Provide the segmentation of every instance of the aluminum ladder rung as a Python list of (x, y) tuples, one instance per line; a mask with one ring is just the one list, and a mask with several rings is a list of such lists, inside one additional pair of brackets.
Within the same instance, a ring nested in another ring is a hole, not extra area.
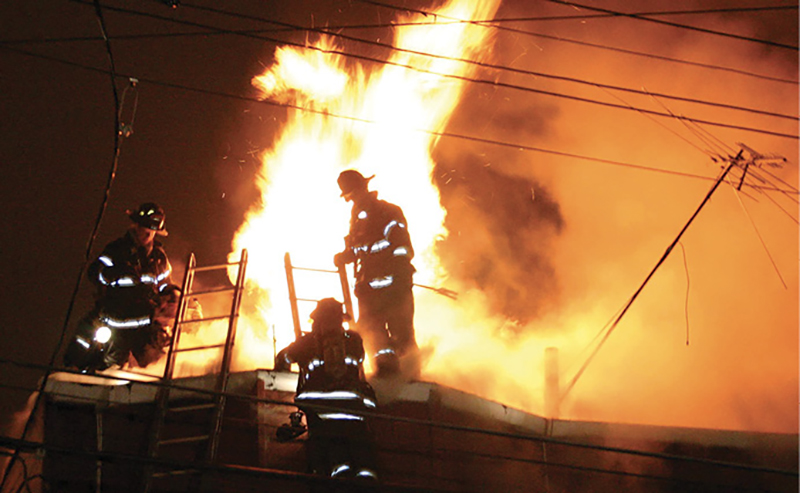
[[(222, 349), (222, 361), (216, 379), (213, 402), (203, 398), (196, 404), (169, 406), (170, 385), (158, 388), (156, 401), (156, 409), (148, 453), (149, 458), (160, 457), (160, 445), (199, 444), (206, 441), (206, 446), (196, 446), (197, 461), (212, 463), (216, 460), (220, 434), (226, 401), (225, 394), (227, 388), (240, 305), (244, 288), (245, 273), (247, 264), (247, 249), (242, 249), (240, 261), (205, 267), (197, 267), (195, 256), (191, 253), (187, 262), (181, 294), (162, 380), (168, 384), (172, 381), (178, 353), (208, 349)], [(165, 420), (167, 412), (178, 413), (195, 410), (210, 410), (207, 430), (202, 430), (207, 434), (195, 436), (185, 436), (181, 438), (161, 439), (162, 430), (166, 425)], [(180, 348), (180, 337), (184, 324), (193, 324), (217, 320), (227, 320), (228, 329), (224, 343), (212, 345), (185, 348)], [(232, 292), (230, 313), (226, 315), (189, 320), (185, 320), (188, 297), (222, 292)], [(192, 292), (195, 273), (200, 272), (227, 269), (233, 267), (239, 267), (233, 287), (220, 287)], [(145, 478), (142, 484), (141, 493), (149, 493), (153, 490), (151, 480), (160, 477), (181, 475), (189, 473), (203, 475), (204, 471), (193, 469), (180, 469), (168, 471), (154, 465), (147, 465), (144, 471)], [(173, 449), (175, 454), (183, 449)], [(163, 454), (169, 458), (169, 453)], [(201, 447), (206, 450), (200, 452)]]
[(219, 348), (224, 347), (224, 344), (215, 344), (217, 345), (199, 346), (187, 348), (179, 348), (174, 350), (175, 353), (179, 353), (193, 351), (211, 349)]
[(197, 319), (185, 320), (180, 322), (180, 325), (191, 324), (205, 322), (210, 321), (221, 320), (230, 318), (230, 315), (219, 315), (221, 316), (203, 318)]
[(237, 266), (241, 263), (239, 262), (235, 262), (231, 263), (221, 264), (199, 267), (192, 267), (193, 272), (204, 272), (209, 271), (226, 269), (230, 267)]
[(223, 287), (187, 293), (187, 296), (198, 296), (205, 295), (209, 294), (222, 293), (230, 291), (234, 291), (236, 289), (233, 285), (229, 287)]
[(195, 436), (163, 440), (158, 441), (159, 445), (173, 445), (189, 443), (194, 443), (206, 441), (210, 438), (210, 435), (203, 435), (199, 436)]

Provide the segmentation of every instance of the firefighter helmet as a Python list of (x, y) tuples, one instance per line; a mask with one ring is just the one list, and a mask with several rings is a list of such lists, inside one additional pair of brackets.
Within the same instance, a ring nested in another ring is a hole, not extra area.
[(155, 231), (160, 235), (165, 236), (168, 234), (165, 228), (165, 212), (160, 206), (154, 203), (149, 202), (141, 204), (135, 211), (128, 210), (127, 213), (130, 219), (135, 223), (141, 226)]
[(374, 175), (366, 178), (358, 171), (350, 169), (341, 172), (337, 180), (338, 185), (341, 190), (341, 196), (343, 197), (356, 191), (361, 189), (366, 190), (370, 180), (374, 178)]
[(316, 308), (311, 312), (310, 317), (314, 322), (312, 325), (312, 329), (316, 326), (321, 325), (325, 326), (329, 324), (335, 326), (341, 326), (342, 322), (351, 320), (350, 315), (345, 312), (343, 304), (333, 298), (325, 298), (318, 301)]

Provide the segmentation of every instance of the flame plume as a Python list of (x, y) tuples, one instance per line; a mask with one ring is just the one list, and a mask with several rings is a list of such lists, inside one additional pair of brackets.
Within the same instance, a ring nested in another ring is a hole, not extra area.
[[(467, 22), (442, 25), (403, 26), (395, 29), (395, 50), (385, 66), (348, 66), (331, 39), (323, 37), (309, 48), (278, 47), (273, 65), (252, 81), (264, 97), (307, 110), (289, 109), (288, 118), (272, 148), (265, 153), (257, 184), (262, 196), (234, 237), (232, 259), (245, 247), (250, 253), (248, 272), (249, 290), (239, 336), (236, 367), (262, 367), (271, 365), (274, 347), (267, 334), (275, 327), (275, 347), (280, 348), (294, 340), (283, 259), (284, 252), (290, 252), (294, 265), (331, 270), (333, 254), (341, 250), (349, 219), (349, 206), (339, 195), (335, 180), (342, 169), (355, 168), (366, 176), (375, 175), (371, 185), (383, 198), (404, 208), (415, 249), (416, 283), (435, 283), (445, 275), (433, 250), (436, 239), (445, 236), (444, 212), (431, 176), (435, 164), (430, 155), (437, 142), (435, 133), (443, 130), (462, 94), (464, 82), (436, 74), (470, 76), (475, 67), (452, 59), (484, 57), (491, 43), (490, 30)], [(330, 296), (342, 299), (336, 276), (294, 274), (299, 297), (314, 299)], [(436, 11), (441, 16), (467, 20), (492, 18), (500, 3), (496, 1), (448, 2)], [(423, 302), (417, 318), (418, 339), (425, 344), (425, 327), (434, 323), (426, 318)], [(312, 308), (301, 302), (301, 318)], [(410, 16), (402, 22), (425, 20), (420, 16)], [(423, 56), (412, 52), (432, 53), (437, 57)]]

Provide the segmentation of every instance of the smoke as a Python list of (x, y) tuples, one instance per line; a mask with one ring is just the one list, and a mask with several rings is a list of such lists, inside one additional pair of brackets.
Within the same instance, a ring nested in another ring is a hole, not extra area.
[(438, 253), (444, 266), (453, 278), (468, 289), (477, 289), (487, 294), (489, 310), (519, 324), (525, 324), (538, 316), (557, 298), (558, 290), (554, 270), (547, 257), (547, 253), (552, 247), (552, 237), (560, 232), (564, 225), (558, 205), (551, 198), (548, 191), (531, 178), (508, 176), (471, 155), (460, 156), (452, 170), (440, 165), (433, 172), (440, 191), (442, 203), (448, 213), (445, 223), (450, 235), (438, 245)]
[[(561, 349), (562, 390), (587, 358), (599, 332), (633, 294), (701, 202), (721, 168), (709, 155), (736, 155), (739, 141), (765, 154), (778, 153), (789, 159), (784, 168), (767, 168), (784, 182), (797, 186), (797, 140), (708, 125), (699, 125), (535, 93), (472, 85), (453, 118), (448, 132), (662, 169), (671, 174), (443, 138), (437, 149), (435, 182), (440, 189), (449, 235), (437, 249), (458, 288), (479, 290), (485, 320), (497, 319), (491, 329), (474, 328), (474, 320), (459, 320), (453, 332), (432, 335), (439, 356), (448, 362), (446, 337), (469, 340), (477, 346), (471, 353), (459, 351), (461, 364), (431, 366), (438, 381), (477, 391), (511, 404), (540, 399), (539, 382), (520, 390), (518, 374), (536, 377), (543, 355), (535, 353), (551, 343)], [(583, 419), (797, 433), (798, 364), (798, 235), (796, 194), (785, 195), (723, 184), (698, 216), (562, 404), (564, 416)], [(589, 81), (797, 115), (797, 86), (505, 31), (498, 34), (493, 63)], [(514, 28), (783, 78), (797, 78), (797, 59), (778, 48), (625, 19), (513, 24)], [(796, 121), (533, 77), (487, 70), (478, 77), (608, 103), (797, 135)], [(763, 25), (774, 21), (771, 14), (747, 16), (699, 15), (666, 19), (751, 37), (768, 35)], [(497, 17), (505, 18), (590, 13), (536, 3), (507, 2)], [(745, 183), (786, 188), (761, 169)], [(680, 9), (725, 7), (725, 2), (683, 2)], [(676, 9), (672, 4), (662, 3), (647, 10)], [(482, 367), (492, 353), (497, 369)], [(742, 172), (736, 169), (730, 179), (737, 186)], [(788, 24), (796, 42), (797, 18)], [(611, 3), (604, 8), (625, 10), (626, 5)], [(673, 173), (706, 176), (706, 181)]]
[[(797, 136), (796, 120), (688, 102), (685, 97), (795, 116), (798, 104), (796, 85), (746, 74), (761, 74), (776, 79), (797, 79), (797, 55), (776, 47), (618, 16), (555, 21), (503, 22), (480, 57), (489, 63), (519, 69), (516, 73), (484, 67), (469, 75), (486, 83), (467, 84), (455, 112), (447, 117), (445, 132), (474, 138), (439, 137), (433, 144), (432, 162), (407, 152), (419, 138), (407, 129), (435, 127), (427, 122), (392, 125), (386, 139), (352, 149), (346, 140), (316, 116), (298, 116), (310, 126), (309, 137), (283, 162), (277, 152), (267, 154), (270, 195), (253, 209), (272, 208), (276, 215), (262, 224), (254, 214), (248, 219), (259, 233), (233, 243), (254, 245), (247, 277), (282, 281), (282, 273), (263, 268), (254, 248), (276, 245), (275, 259), (285, 251), (304, 252), (303, 265), (329, 263), (330, 238), (339, 239), (345, 228), (319, 220), (318, 211), (329, 196), (338, 166), (345, 162), (378, 176), (372, 184), (387, 199), (404, 207), (412, 237), (428, 239), (440, 213), (418, 185), (429, 174), (438, 190), (446, 231), (435, 245), (441, 272), (423, 268), (422, 248), (415, 238), (417, 283), (441, 282), (460, 293), (457, 302), (427, 290), (415, 290), (417, 339), (425, 354), (422, 377), (530, 411), (542, 412), (544, 353), (549, 346), (559, 348), (562, 389), (572, 388), (560, 405), (562, 417), (603, 421), (783, 432), (797, 432), (798, 345), (797, 192), (783, 194), (752, 187), (797, 186), (797, 140), (743, 129), (748, 127)], [(736, 168), (699, 214), (577, 381), (573, 380), (601, 341), (604, 329), (637, 290), (706, 196), (726, 159), (739, 153), (740, 145), (789, 158), (783, 168), (751, 168), (741, 192), (735, 191), (743, 172)], [(669, 16), (662, 19), (747, 37), (771, 36), (784, 43), (797, 39), (797, 19), (779, 12)], [(323, 101), (348, 103), (333, 113), (357, 114), (367, 108), (370, 122), (417, 82), (430, 90), (431, 80), (392, 70), (412, 77), (389, 90)], [(592, 14), (553, 3), (512, 0), (503, 4), (496, 17), (505, 19)], [(245, 344), (252, 360), (273, 352), (275, 325), (262, 324)], [(725, 0), (647, 3), (647, 11), (709, 9), (734, 6)], [(285, 232), (275, 225), (298, 205), (297, 190), (302, 190), (313, 206), (313, 219), (294, 219)], [(421, 106), (411, 97), (400, 108), (427, 109), (454, 91), (449, 85), (432, 93)], [(242, 318), (257, 318), (269, 307), (249, 304), (246, 297)], [(293, 171), (302, 187), (275, 185)], [(631, 10), (624, 2), (608, 1), (604, 9)], [(300, 240), (305, 229), (312, 229), (315, 237)], [(436, 51), (434, 47), (413, 45), (416, 51)], [(693, 123), (678, 116), (721, 124)], [(638, 92), (608, 89), (618, 85)], [(355, 136), (363, 126), (347, 130)]]

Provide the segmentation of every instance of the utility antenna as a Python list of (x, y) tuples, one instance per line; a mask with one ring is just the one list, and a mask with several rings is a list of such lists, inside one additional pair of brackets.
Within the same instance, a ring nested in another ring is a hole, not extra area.
[[(759, 168), (766, 166), (777, 168), (781, 168), (787, 160), (785, 157), (774, 154), (762, 154), (748, 146), (742, 143), (736, 143), (741, 149), (739, 154), (732, 160), (737, 166), (743, 170), (742, 175), (737, 190), (740, 191), (744, 183), (749, 167), (754, 166)], [(750, 159), (745, 160), (742, 151), (746, 151), (750, 155)]]

